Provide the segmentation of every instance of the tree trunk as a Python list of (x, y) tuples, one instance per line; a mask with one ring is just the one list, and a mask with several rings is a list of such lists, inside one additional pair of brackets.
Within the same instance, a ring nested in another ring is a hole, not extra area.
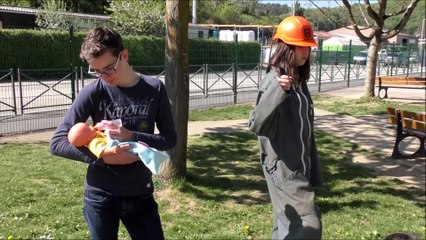
[(188, 115), (189, 97), (188, 55), (188, 34), (189, 12), (189, 0), (166, 0), (166, 28), (165, 71), (165, 83), (170, 99), (176, 128), (177, 134), (177, 143), (174, 149), (169, 152), (170, 156), (170, 162), (164, 166), (160, 174), (164, 179), (177, 178), (184, 178), (186, 174), (187, 144)]
[(375, 36), (372, 40), (369, 46), (368, 51), (368, 55), (366, 69), (366, 75), (364, 87), (364, 97), (371, 97), (375, 96), (375, 83), (376, 71), (378, 60), (378, 52), (380, 48), (381, 44), (380, 37)]

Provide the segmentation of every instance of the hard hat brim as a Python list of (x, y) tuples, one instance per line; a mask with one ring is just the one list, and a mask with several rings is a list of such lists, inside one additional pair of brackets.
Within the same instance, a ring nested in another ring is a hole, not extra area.
[(276, 36), (274, 36), (273, 39), (274, 41), (278, 39), (279, 39), (285, 43), (291, 45), (299, 46), (310, 47), (315, 47), (319, 46), (314, 40), (310, 41), (311, 40), (300, 41), (294, 42), (288, 41), (284, 41), (280, 38)]

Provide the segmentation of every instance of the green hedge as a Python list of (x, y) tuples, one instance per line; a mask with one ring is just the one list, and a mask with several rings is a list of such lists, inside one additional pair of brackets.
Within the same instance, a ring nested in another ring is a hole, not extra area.
[[(45, 69), (68, 68), (70, 65), (70, 42), (68, 32), (46, 32), (34, 30), (16, 30), (2, 29), (0, 32), (0, 44), (1, 50), (0, 69), (18, 68), (29, 69)], [(223, 42), (212, 40), (189, 39), (189, 59), (190, 65), (215, 64), (229, 64), (233, 62), (235, 53), (237, 53), (238, 64), (253, 63), (258, 63), (260, 54), (260, 45), (256, 42), (239, 42), (237, 46), (234, 42)], [(130, 51), (130, 64), (134, 66), (160, 66), (164, 65), (164, 55), (165, 43), (164, 38), (160, 38), (147, 36), (123, 36), (124, 45)], [(83, 39), (86, 33), (74, 33), (73, 50), (74, 61), (76, 66), (86, 66), (79, 58), (79, 50)]]

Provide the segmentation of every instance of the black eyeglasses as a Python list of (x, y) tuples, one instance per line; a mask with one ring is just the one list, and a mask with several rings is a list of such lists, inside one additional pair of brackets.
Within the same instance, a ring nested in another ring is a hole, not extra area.
[(115, 66), (112, 66), (102, 70), (92, 70), (89, 64), (88, 74), (89, 74), (96, 77), (107, 76), (109, 76), (117, 72), (117, 67), (119, 62), (121, 58), (121, 52), (120, 52), (114, 65)]

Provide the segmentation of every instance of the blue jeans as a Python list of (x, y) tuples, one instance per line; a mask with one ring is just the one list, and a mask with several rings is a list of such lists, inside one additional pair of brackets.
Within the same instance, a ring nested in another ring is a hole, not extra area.
[(113, 196), (101, 190), (86, 187), (84, 194), (84, 216), (89, 228), (91, 239), (118, 239), (119, 220), (122, 221), (132, 239), (164, 239), (162, 227), (157, 204), (152, 196), (139, 196), (121, 197)]

